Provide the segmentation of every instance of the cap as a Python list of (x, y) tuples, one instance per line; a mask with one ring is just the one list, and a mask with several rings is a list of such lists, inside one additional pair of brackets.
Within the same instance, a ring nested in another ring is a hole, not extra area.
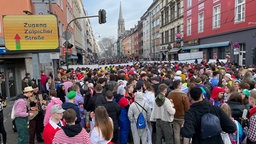
[(250, 96), (250, 91), (248, 89), (244, 89), (242, 92), (244, 95), (249, 96)]
[(76, 92), (74, 91), (70, 91), (67, 95), (68, 100), (69, 99), (73, 99), (76, 95)]
[(177, 76), (178, 74), (178, 76), (182, 73), (179, 69), (176, 73)]
[(225, 77), (229, 77), (227, 78), (232, 79), (231, 75), (228, 73), (227, 74), (226, 72)]
[(51, 112), (50, 110), (51, 114), (56, 113), (63, 113), (65, 111), (60, 104), (56, 104), (51, 107)]

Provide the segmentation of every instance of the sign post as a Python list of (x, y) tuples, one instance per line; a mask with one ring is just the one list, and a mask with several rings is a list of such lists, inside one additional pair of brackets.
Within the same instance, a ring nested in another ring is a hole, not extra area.
[(34, 51), (47, 50), (53, 50), (58, 48), (59, 46), (57, 20), (56, 16), (52, 15), (7, 15), (9, 16), (4, 16), (3, 20), (4, 26), (4, 31), (5, 45), (7, 49), (7, 50), (11, 51), (30, 50)]

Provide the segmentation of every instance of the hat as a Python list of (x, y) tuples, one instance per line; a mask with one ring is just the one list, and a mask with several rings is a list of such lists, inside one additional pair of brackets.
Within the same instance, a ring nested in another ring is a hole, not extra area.
[(216, 98), (217, 98), (219, 93), (221, 92), (225, 92), (225, 89), (220, 87), (217, 87), (213, 88), (211, 96), (212, 99), (216, 100)]
[(176, 73), (177, 76), (178, 74), (178, 76), (182, 73), (179, 69)]
[(69, 100), (74, 98), (76, 96), (76, 92), (74, 91), (70, 91), (67, 95), (67, 97)]
[(56, 104), (52, 106), (50, 112), (52, 113), (50, 114), (57, 113), (63, 113), (65, 111), (61, 106), (60, 104)]
[(226, 72), (225, 77), (229, 77), (227, 78), (232, 79), (230, 74), (228, 72), (227, 74)]
[(244, 89), (242, 92), (244, 95), (249, 96), (250, 96), (250, 91), (248, 89)]
[(82, 74), (78, 74), (77, 77), (79, 81), (83, 79), (84, 77), (84, 75)]
[(127, 99), (123, 97), (118, 101), (120, 102), (118, 102), (121, 108), (123, 108), (129, 105), (129, 103)]
[(29, 87), (25, 87), (23, 91), (24, 93), (29, 92), (34, 90), (30, 85)]

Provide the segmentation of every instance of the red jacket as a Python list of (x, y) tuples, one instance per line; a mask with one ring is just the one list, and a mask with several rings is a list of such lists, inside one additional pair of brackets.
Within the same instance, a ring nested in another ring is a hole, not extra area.
[[(44, 144), (52, 144), (52, 142), (56, 132), (60, 130), (61, 128), (55, 123), (50, 120), (48, 124), (46, 124), (46, 126), (44, 128), (43, 134)], [(61, 120), (62, 126), (64, 126), (63, 122)]]

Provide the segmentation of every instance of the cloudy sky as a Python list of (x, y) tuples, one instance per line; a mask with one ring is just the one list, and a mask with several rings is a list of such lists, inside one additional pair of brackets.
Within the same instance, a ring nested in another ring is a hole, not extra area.
[[(96, 39), (99, 39), (104, 37), (117, 38), (118, 20), (119, 14), (120, 0), (83, 0), (83, 3), (86, 11), (88, 15), (97, 15), (99, 9), (105, 9), (107, 14), (107, 22), (104, 24), (98, 24), (98, 20), (99, 19), (95, 18), (90, 19), (91, 23)], [(137, 22), (140, 18), (146, 11), (148, 7), (149, 7), (153, 0), (122, 0), (123, 18), (124, 16), (125, 24), (125, 28), (126, 30), (134, 27), (137, 23)]]

